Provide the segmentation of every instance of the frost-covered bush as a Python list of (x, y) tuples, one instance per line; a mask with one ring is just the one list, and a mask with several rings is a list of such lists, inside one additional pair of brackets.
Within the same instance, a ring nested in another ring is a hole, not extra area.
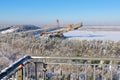
[(120, 57), (120, 41), (118, 42), (111, 41), (93, 40), (89, 41), (85, 40), (79, 41), (81, 40), (70, 40), (57, 38), (49, 39), (41, 39), (41, 40), (35, 37), (29, 36), (25, 37), (21, 36), (25, 34), (7, 34), (5, 35), (0, 35), (0, 59), (4, 58), (6, 59), (2, 59), (6, 61), (6, 62), (2, 63), (0, 61), (0, 68), (4, 68), (1, 66), (2, 65), (8, 66), (6, 65), (7, 61), (8, 61), (8, 63), (13, 62), (16, 60), (17, 60), (25, 55), (43, 56), (66, 56), (89, 57)]

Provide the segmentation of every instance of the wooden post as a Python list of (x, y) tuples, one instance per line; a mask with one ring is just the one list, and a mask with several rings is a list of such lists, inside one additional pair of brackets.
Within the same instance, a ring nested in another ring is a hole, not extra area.
[(17, 80), (23, 80), (23, 69), (22, 68), (18, 70), (17, 75), (18, 76)]
[(24, 65), (22, 64), (20, 64), (19, 69), (17, 73), (18, 79), (16, 80), (23, 80), (23, 69)]

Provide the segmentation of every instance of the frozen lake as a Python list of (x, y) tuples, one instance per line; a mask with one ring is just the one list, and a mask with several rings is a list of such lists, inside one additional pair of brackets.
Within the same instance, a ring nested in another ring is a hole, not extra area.
[(107, 40), (116, 41), (120, 41), (120, 31), (85, 31), (77, 30), (73, 30), (75, 31), (71, 31), (64, 33), (64, 36), (68, 38), (69, 39), (74, 39), (87, 40)]

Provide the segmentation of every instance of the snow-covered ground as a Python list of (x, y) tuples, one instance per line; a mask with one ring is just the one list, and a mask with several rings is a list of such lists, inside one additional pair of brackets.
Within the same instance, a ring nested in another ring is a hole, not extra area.
[(120, 32), (118, 31), (85, 31), (77, 30), (73, 30), (75, 31), (70, 31), (66, 33), (64, 33), (64, 36), (68, 38), (69, 39), (73, 39), (86, 40), (107, 40), (116, 41), (120, 41)]
[[(97, 26), (99, 27), (95, 26), (83, 26), (83, 27), (77, 30), (75, 30), (64, 33), (64, 36), (69, 39), (73, 39), (86, 40), (107, 40), (116, 41), (120, 41), (120, 26), (114, 26), (116, 27), (112, 26), (106, 26), (108, 27), (104, 26)], [(6, 30), (0, 31), (1, 34), (11, 33), (19, 29), (17, 28), (11, 28)], [(48, 32), (52, 32), (57, 31), (64, 29), (63, 27), (59, 27), (61, 28), (56, 28), (48, 30)], [(35, 36), (39, 35), (41, 31), (37, 33), (36, 31), (37, 35), (36, 33)]]
[(17, 29), (7, 29), (9, 30), (1, 31), (1, 34), (11, 33), (15, 31)]

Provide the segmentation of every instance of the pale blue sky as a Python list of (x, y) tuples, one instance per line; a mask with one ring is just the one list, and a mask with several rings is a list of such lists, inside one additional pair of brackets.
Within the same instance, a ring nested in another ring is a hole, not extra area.
[(0, 0), (0, 24), (54, 24), (57, 18), (58, 19), (59, 19), (61, 23), (61, 24), (66, 23), (74, 23), (81, 22), (81, 20), (84, 24), (93, 25), (97, 24), (108, 25), (120, 25), (120, 0)]

